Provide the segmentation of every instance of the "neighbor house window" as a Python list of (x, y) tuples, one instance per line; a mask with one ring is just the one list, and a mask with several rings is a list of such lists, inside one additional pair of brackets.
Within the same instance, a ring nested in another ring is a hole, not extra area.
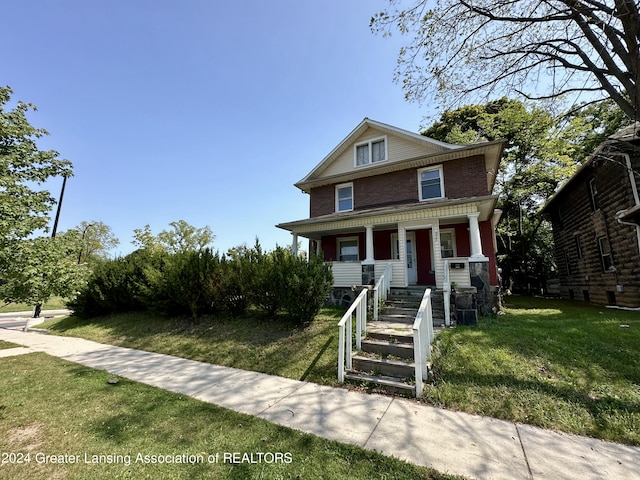
[(387, 158), (386, 138), (380, 138), (371, 140), (365, 143), (359, 144), (355, 146), (355, 165), (359, 166), (385, 161)]
[(441, 167), (422, 169), (418, 171), (419, 191), (419, 197), (421, 201), (425, 200), (441, 198), (445, 195), (444, 194), (442, 168)]
[(347, 238), (338, 238), (338, 245), (339, 259), (341, 262), (358, 261), (359, 259), (359, 254), (358, 237), (349, 237)]
[(575, 236), (574, 234), (574, 240), (578, 258), (581, 259), (583, 258), (583, 254), (581, 242), (580, 235), (576, 234)]
[(598, 200), (598, 194), (596, 180), (595, 178), (591, 178), (589, 182), (590, 203), (593, 211), (595, 211), (599, 209)]
[(599, 237), (598, 242), (602, 261), (603, 271), (610, 271), (614, 269), (613, 261), (609, 242), (607, 237)]
[(456, 251), (455, 230), (442, 230), (440, 233), (441, 257), (444, 258), (451, 258), (457, 256)]
[(349, 211), (353, 210), (353, 184), (349, 183), (349, 184), (336, 185), (336, 211), (338, 212)]
[(569, 252), (568, 250), (565, 250), (564, 253), (566, 267), (567, 273), (568, 275), (572, 275), (573, 271), (572, 273), (571, 262)]

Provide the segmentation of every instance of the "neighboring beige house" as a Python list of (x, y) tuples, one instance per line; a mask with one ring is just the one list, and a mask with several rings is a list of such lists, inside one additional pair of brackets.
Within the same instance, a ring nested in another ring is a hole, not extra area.
[(335, 287), (347, 291), (350, 287), (370, 284), (380, 277), (388, 263), (392, 265), (391, 287), (405, 287), (416, 284), (442, 287), (445, 276), (445, 261), (448, 261), (450, 280), (460, 286), (477, 286), (480, 304), (490, 305), (490, 289), (498, 285), (496, 262), (495, 226), (501, 214), (495, 209), (497, 198), (493, 191), (504, 143), (497, 141), (462, 146), (449, 144), (366, 118), (295, 186), (310, 196), (310, 218), (283, 223), (276, 226), (292, 233), (295, 247), (300, 236), (310, 240), (310, 248), (332, 264)]

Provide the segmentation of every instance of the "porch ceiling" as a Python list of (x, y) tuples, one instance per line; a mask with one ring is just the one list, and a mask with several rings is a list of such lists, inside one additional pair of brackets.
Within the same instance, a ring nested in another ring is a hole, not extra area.
[(480, 212), (480, 221), (492, 218), (497, 199), (496, 195), (481, 197), (475, 197), (466, 199), (440, 200), (426, 203), (424, 202), (340, 213), (316, 217), (275, 225), (278, 227), (311, 238), (315, 238), (315, 234), (324, 235), (361, 229), (366, 225), (371, 225), (377, 229), (390, 228), (396, 228), (398, 223), (407, 222), (429, 221), (436, 223), (443, 221), (454, 223), (457, 218), (463, 218), (471, 213)]

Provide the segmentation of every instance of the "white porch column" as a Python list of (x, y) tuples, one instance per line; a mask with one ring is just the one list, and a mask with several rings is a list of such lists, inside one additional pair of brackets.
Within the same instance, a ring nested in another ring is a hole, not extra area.
[(322, 246), (321, 248), (322, 240), (320, 239), (318, 240), (316, 240), (316, 255), (319, 256), (322, 254)]
[(298, 234), (294, 232), (292, 232), (292, 236), (293, 238), (292, 242), (292, 246), (291, 250), (294, 257), (298, 255)]
[(403, 288), (408, 286), (407, 260), (406, 251), (406, 231), (405, 227), (398, 225), (398, 252), (399, 258), (403, 264), (402, 273), (403, 271), (402, 284)]
[(431, 228), (431, 235), (433, 250), (432, 248), (433, 255), (432, 264), (434, 268), (435, 276), (436, 288), (442, 288), (444, 275), (443, 264), (441, 256), (441, 249), (440, 232), (439, 221), (436, 225), (435, 223)]
[(478, 220), (479, 212), (475, 212), (473, 213), (467, 214), (469, 221), (470, 242), (471, 250), (471, 259), (476, 260), (484, 261), (489, 260), (484, 255), (482, 251), (482, 245), (480, 232)]
[(364, 263), (375, 263), (374, 256), (374, 250), (373, 229), (372, 225), (365, 225), (366, 233), (366, 258), (364, 259)]

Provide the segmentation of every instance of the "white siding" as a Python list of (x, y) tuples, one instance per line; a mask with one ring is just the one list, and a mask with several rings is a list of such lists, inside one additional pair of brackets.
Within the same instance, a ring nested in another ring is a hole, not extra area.
[(332, 262), (332, 271), (334, 279), (334, 287), (349, 287), (355, 285), (362, 285), (362, 268), (360, 262)]
[[(317, 176), (319, 178), (347, 173), (357, 168), (354, 165), (354, 145), (362, 143), (372, 139), (386, 136), (387, 144), (388, 159), (383, 163), (391, 163), (436, 153), (442, 151), (426, 146), (417, 144), (395, 135), (391, 135), (376, 129), (368, 128), (366, 132), (358, 137), (350, 146), (323, 171), (318, 173)], [(369, 168), (367, 166), (361, 167), (356, 170)]]

